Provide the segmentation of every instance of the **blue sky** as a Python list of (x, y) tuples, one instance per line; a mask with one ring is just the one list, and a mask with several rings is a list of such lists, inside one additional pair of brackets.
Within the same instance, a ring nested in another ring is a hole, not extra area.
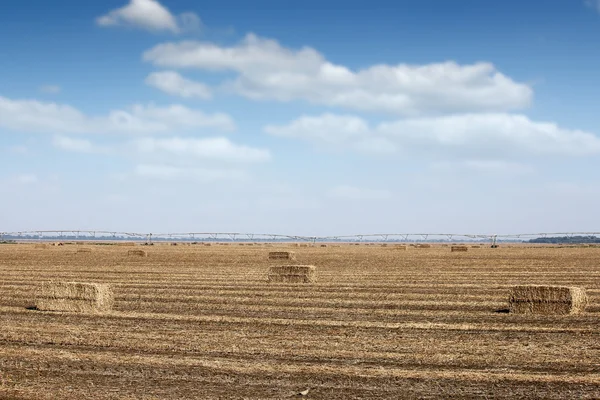
[(600, 2), (583, 0), (509, 1), (305, 1), (301, 2), (212, 0), (208, 1), (168, 0), (52, 1), (30, 0), (1, 2), (0, 15), (0, 231), (47, 229), (97, 229), (151, 232), (212, 231), (260, 232), (308, 235), (429, 232), (502, 233), (598, 230), (600, 132), (595, 94), (600, 84)]

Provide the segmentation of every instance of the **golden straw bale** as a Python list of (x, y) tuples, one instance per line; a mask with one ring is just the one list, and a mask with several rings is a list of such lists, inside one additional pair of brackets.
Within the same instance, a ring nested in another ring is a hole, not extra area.
[(532, 285), (514, 286), (509, 295), (509, 308), (511, 313), (520, 314), (535, 314), (548, 315), (557, 314), (561, 315), (568, 314), (576, 314), (584, 311), (588, 303), (588, 298), (584, 288), (577, 287), (555, 286)]
[(316, 267), (311, 265), (289, 265), (285, 266), (274, 266), (269, 269), (268, 281), (272, 283), (312, 283), (316, 281)]
[(38, 288), (35, 295), (36, 309), (44, 311), (56, 311), (90, 313), (111, 311), (114, 301), (113, 293), (110, 285), (95, 283), (63, 282), (57, 282), (51, 281), (42, 283)]
[(451, 246), (451, 252), (466, 252), (468, 251), (468, 247), (466, 246), (454, 245), (456, 246)]
[(296, 260), (296, 256), (294, 252), (288, 251), (276, 251), (274, 252), (269, 252), (268, 257), (271, 260), (283, 260), (281, 259), (288, 260)]

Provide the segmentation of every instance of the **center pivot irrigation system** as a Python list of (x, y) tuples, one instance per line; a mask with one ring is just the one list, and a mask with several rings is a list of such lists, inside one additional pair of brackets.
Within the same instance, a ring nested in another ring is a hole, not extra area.
[(311, 236), (253, 233), (210, 233), (202, 232), (180, 233), (142, 233), (107, 231), (75, 230), (42, 230), (38, 231), (0, 232), (0, 241), (9, 240), (30, 241), (73, 240), (84, 241), (88, 240), (105, 241), (137, 241), (149, 243), (154, 241), (169, 242), (183, 241), (190, 242), (199, 241), (228, 242), (298, 242), (302, 241), (315, 243), (316, 242), (434, 242), (468, 241), (477, 242), (489, 241), (492, 245), (496, 245), (497, 241), (518, 241), (530, 239), (549, 237), (566, 237), (583, 236), (592, 237), (599, 236), (600, 232), (533, 233), (511, 234), (464, 234), (442, 233), (401, 233), (322, 236)]

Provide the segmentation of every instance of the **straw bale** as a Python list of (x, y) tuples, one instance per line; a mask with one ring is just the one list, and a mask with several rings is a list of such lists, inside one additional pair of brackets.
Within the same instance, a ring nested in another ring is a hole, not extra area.
[(433, 246), (430, 244), (417, 244), (416, 247), (419, 248), (430, 248)]
[(114, 301), (111, 285), (95, 283), (61, 282), (50, 281), (42, 283), (38, 288), (35, 295), (36, 309), (44, 311), (58, 311), (87, 313), (102, 312), (111, 311)]
[(466, 252), (468, 251), (468, 247), (467, 246), (463, 246), (455, 245), (456, 246), (451, 246), (451, 252)]
[(45, 249), (49, 246), (45, 243), (38, 243), (34, 245), (34, 248), (37, 249)]
[(296, 260), (296, 256), (294, 252), (288, 251), (276, 251), (274, 252), (269, 252), (268, 257), (271, 260), (279, 260), (283, 259), (288, 260)]
[(398, 250), (407, 250), (407, 246), (403, 245), (394, 245), (393, 249)]
[(324, 248), (328, 247), (328, 244), (321, 244), (320, 247)]
[(148, 255), (146, 251), (144, 250), (139, 249), (135, 249), (133, 250), (129, 250), (127, 254), (128, 254), (128, 256), (147, 257)]
[(128, 247), (135, 246), (135, 243), (133, 242), (119, 242), (118, 241), (117, 246), (126, 246)]
[(285, 266), (274, 266), (269, 269), (268, 281), (272, 283), (312, 283), (316, 281), (316, 267), (309, 265), (289, 265)]
[(78, 248), (76, 252), (77, 253), (91, 253), (92, 251), (92, 249), (90, 248)]
[(543, 315), (562, 314), (576, 314), (584, 311), (588, 303), (588, 298), (584, 288), (577, 287), (555, 286), (529, 285), (513, 287), (509, 295), (509, 308), (511, 313), (522, 314), (539, 314)]

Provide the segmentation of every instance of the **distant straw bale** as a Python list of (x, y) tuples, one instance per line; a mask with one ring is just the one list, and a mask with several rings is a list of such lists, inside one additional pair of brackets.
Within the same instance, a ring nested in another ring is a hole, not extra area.
[(321, 244), (320, 247), (324, 248), (328, 247), (328, 244)]
[(466, 252), (468, 251), (468, 247), (467, 246), (455, 245), (456, 246), (451, 246), (451, 252)]
[(471, 245), (471, 248), (476, 248), (477, 249), (482, 247), (479, 245)]
[(311, 265), (290, 265), (286, 266), (274, 266), (269, 269), (268, 281), (272, 283), (312, 283), (316, 281), (316, 267)]
[(274, 252), (269, 252), (268, 256), (269, 260), (291, 260), (295, 261), (296, 260), (296, 256), (294, 252), (288, 251), (278, 251)]
[(398, 250), (407, 250), (407, 246), (405, 245), (395, 245), (394, 244), (393, 249)]
[(37, 309), (44, 311), (58, 311), (88, 313), (111, 311), (114, 302), (113, 293), (110, 285), (94, 283), (62, 282), (55, 282), (51, 281), (42, 283), (36, 292), (35, 299)]
[(143, 257), (147, 257), (148, 255), (146, 251), (145, 250), (137, 249), (133, 249), (128, 251), (128, 256)]
[(511, 313), (520, 314), (531, 314), (550, 315), (557, 314), (561, 315), (572, 314), (576, 314), (584, 311), (588, 303), (588, 298), (584, 288), (577, 287), (555, 286), (529, 285), (513, 287), (509, 295), (509, 309)]
[(125, 246), (130, 247), (135, 246), (135, 243), (133, 242), (119, 242), (118, 241), (117, 246)]
[(417, 243), (416, 248), (420, 248), (422, 249), (426, 248), (430, 248), (433, 246), (430, 244), (418, 244)]
[(45, 243), (38, 243), (34, 245), (34, 248), (37, 249), (44, 249), (48, 248), (48, 245)]
[(381, 243), (381, 247), (386, 247), (389, 245), (387, 243), (383, 243), (382, 245)]
[(90, 248), (78, 248), (76, 252), (77, 253), (91, 253), (92, 251), (92, 249)]

